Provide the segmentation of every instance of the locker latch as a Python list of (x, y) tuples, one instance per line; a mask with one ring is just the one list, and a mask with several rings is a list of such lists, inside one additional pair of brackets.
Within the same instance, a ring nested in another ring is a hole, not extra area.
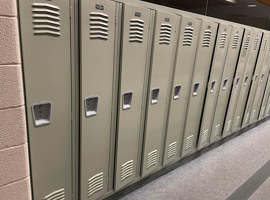
[(226, 90), (227, 85), (228, 81), (228, 79), (224, 79), (222, 90)]
[(153, 90), (152, 88), (151, 97), (151, 104), (157, 104), (158, 102), (159, 93), (160, 89), (158, 88), (154, 88)]
[(215, 81), (212, 81), (211, 84), (210, 93), (213, 93), (214, 91), (215, 85)]
[(32, 109), (33, 116), (35, 125), (36, 127), (44, 125), (50, 124), (51, 118), (51, 112), (52, 104), (53, 103), (44, 101), (42, 102), (41, 102), (33, 104)]
[(85, 113), (86, 117), (89, 117), (97, 115), (98, 103), (98, 96), (88, 96), (90, 97), (86, 97), (85, 100)]
[(193, 92), (193, 96), (197, 96), (198, 95), (199, 83), (195, 83), (194, 85)]
[(123, 94), (123, 110), (126, 110), (131, 108), (132, 100), (133, 92), (126, 92), (124, 93)]
[(180, 95), (181, 85), (176, 85), (174, 88), (174, 94), (173, 99), (175, 100), (180, 98)]

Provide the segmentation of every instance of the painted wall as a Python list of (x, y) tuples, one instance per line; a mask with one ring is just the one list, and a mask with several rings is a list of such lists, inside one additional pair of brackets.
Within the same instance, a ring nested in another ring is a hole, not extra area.
[(0, 0), (0, 200), (30, 200), (31, 198), (29, 171), (29, 164), (26, 127), (24, 102), (22, 76), (22, 71), (20, 53), (18, 27), (16, 0)]

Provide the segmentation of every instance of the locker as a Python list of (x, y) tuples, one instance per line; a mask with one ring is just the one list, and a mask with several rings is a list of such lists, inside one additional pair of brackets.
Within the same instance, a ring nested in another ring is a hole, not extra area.
[(240, 93), (239, 94), (237, 105), (235, 111), (235, 115), (233, 119), (232, 132), (235, 132), (241, 129), (241, 125), (246, 104), (251, 83), (251, 78), (254, 72), (254, 70), (258, 54), (261, 41), (262, 37), (262, 32), (256, 30), (255, 35), (255, 36), (251, 42), (252, 46), (252, 47), (250, 51), (248, 60), (246, 66), (244, 77), (241, 84), (242, 84)]
[(208, 78), (211, 65), (211, 62), (215, 44), (216, 37), (217, 33), (218, 23), (214, 22), (211, 22), (204, 20), (202, 22), (196, 56), (196, 58), (192, 80), (191, 89), (189, 92), (189, 100), (184, 133), (184, 138), (187, 139), (190, 135), (192, 133), (196, 139), (197, 136), (195, 134), (199, 132), (199, 128), (203, 106), (203, 105)]
[(261, 71), (263, 66), (264, 59), (266, 55), (266, 52), (269, 41), (269, 35), (264, 33), (263, 38), (259, 52), (259, 55), (257, 59), (255, 71), (253, 75), (251, 86), (250, 90), (249, 95), (245, 109), (244, 116), (242, 123), (242, 128), (243, 128), (249, 125), (249, 123), (251, 112), (252, 107), (254, 99), (258, 84), (260, 76)]
[(145, 121), (144, 143), (142, 163), (143, 161), (142, 174), (144, 176), (160, 167), (162, 163), (163, 153), (163, 144), (167, 119), (168, 105), (168, 101), (170, 93), (172, 74), (174, 65), (174, 61), (178, 37), (180, 18), (180, 16), (157, 11), (156, 16), (154, 43), (152, 55), (152, 60), (148, 92), (147, 109)]
[[(270, 99), (269, 96), (266, 104), (266, 107), (264, 115), (264, 118), (269, 117), (270, 113)], [(269, 78), (268, 79), (269, 81)]]
[(259, 120), (263, 119), (264, 118), (265, 118), (266, 109), (267, 107), (267, 103), (269, 98), (270, 92), (270, 78), (268, 73), (268, 79), (265, 90), (263, 98), (262, 103), (259, 114)]
[(174, 160), (179, 157), (182, 140), (183, 129), (189, 92), (191, 81), (194, 63), (197, 45), (199, 32), (200, 30), (201, 20), (185, 16), (182, 16), (181, 19), (180, 31), (180, 35), (176, 59), (173, 81), (171, 88), (170, 104), (168, 120), (166, 135), (165, 150), (163, 163), (166, 164)]
[(144, 122), (147, 86), (147, 81), (149, 70), (153, 30), (152, 26), (154, 23), (154, 13), (149, 9), (126, 4), (123, 6), (122, 37), (122, 48), (120, 66), (119, 105), (118, 112), (118, 120), (116, 150), (115, 189), (117, 190), (139, 177), (140, 169), (140, 163), (142, 144), (142, 137)]
[(262, 65), (262, 69), (260, 74), (259, 76), (257, 89), (255, 94), (253, 104), (251, 110), (251, 116), (249, 122), (249, 124), (255, 123), (258, 119), (259, 115), (259, 111), (261, 106), (262, 100), (266, 85), (268, 76), (269, 76), (270, 60), (270, 41), (267, 46), (265, 51), (266, 51), (264, 60)]
[(114, 147), (113, 149), (114, 140), (116, 112), (116, 105), (117, 91), (118, 59), (119, 55), (118, 50), (120, 46), (119, 37), (121, 16), (120, 15), (121, 4), (107, 0), (91, 0), (93, 1), (82, 0), (80, 5), (81, 7), (80, 17), (81, 21), (80, 26), (81, 39), (80, 43), (81, 51), (81, 67), (80, 71), (81, 85), (81, 122), (80, 126), (81, 136), (81, 154), (80, 165), (81, 175), (80, 179), (81, 191), (81, 199), (96, 199), (107, 193), (112, 189), (113, 173), (113, 157)]
[(212, 143), (220, 139), (221, 139), (222, 130), (229, 99), (230, 94), (233, 82), (233, 77), (235, 72), (241, 45), (244, 29), (239, 27), (239, 28), (234, 27), (231, 35), (228, 52), (226, 58), (224, 69), (221, 81), (221, 85), (219, 89), (218, 99), (216, 104), (215, 113), (213, 119), (212, 127), (211, 130), (210, 143)]
[[(208, 145), (210, 136), (213, 118), (217, 99), (220, 85), (223, 71), (224, 67), (230, 39), (232, 30), (232, 25), (220, 24), (217, 39), (214, 55), (212, 63), (210, 75), (208, 83), (206, 95), (206, 99), (204, 105), (204, 110), (203, 112), (199, 135), (198, 146), (199, 149), (204, 147)], [(220, 132), (217, 129), (216, 132)]]
[(251, 48), (251, 44), (250, 44), (253, 39), (254, 33), (254, 31), (248, 28), (245, 28), (245, 31), (240, 53), (238, 60), (236, 71), (234, 77), (229, 103), (227, 109), (224, 125), (222, 133), (222, 137), (226, 137), (227, 135), (231, 134), (232, 130), (232, 121), (234, 117), (236, 106), (242, 84), (241, 85), (243, 79), (247, 61), (249, 56), (249, 52)]
[(71, 100), (71, 49), (70, 19), (71, 13), (72, 1), (58, 1), (54, 0), (45, 2), (40, 0), (18, 0), (19, 8), (24, 76), (26, 99), (26, 106), (28, 129), (30, 152), (32, 188), (34, 199), (46, 199), (44, 200), (59, 198), (72, 199), (72, 178), (71, 137), (72, 133), (71, 120), (72, 107)]

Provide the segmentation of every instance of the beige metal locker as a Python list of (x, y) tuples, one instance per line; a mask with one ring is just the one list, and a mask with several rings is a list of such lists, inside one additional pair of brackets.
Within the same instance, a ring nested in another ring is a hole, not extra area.
[(158, 11), (156, 12), (154, 44), (153, 48), (151, 69), (149, 78), (150, 80), (149, 84), (147, 106), (144, 136), (144, 142), (142, 166), (142, 177), (157, 169), (162, 165), (163, 153), (163, 149), (168, 108), (168, 100), (170, 96), (171, 81), (174, 64), (175, 54), (177, 45), (180, 19), (180, 16), (179, 16)]
[[(264, 115), (264, 118), (269, 117), (270, 113), (270, 99), (269, 96), (266, 104), (266, 107)], [(269, 81), (269, 78), (268, 79)]]
[(242, 123), (242, 128), (243, 128), (249, 125), (249, 122), (254, 99), (259, 81), (260, 77), (261, 69), (262, 71), (263, 63), (266, 55), (268, 44), (269, 46), (269, 36), (268, 34), (264, 34), (263, 37), (259, 53), (257, 60), (256, 65), (255, 71), (253, 75), (252, 82), (248, 98), (245, 110), (244, 117)]
[(270, 76), (269, 76), (270, 74), (268, 74), (268, 78), (264, 94), (261, 107), (260, 110), (259, 116), (259, 120), (263, 119), (264, 118), (265, 118), (266, 109), (267, 107), (267, 103), (269, 98), (270, 92)]
[[(181, 19), (180, 32), (180, 36), (176, 58), (175, 68), (173, 80), (173, 83), (171, 87), (172, 90), (170, 100), (170, 104), (167, 128), (166, 134), (165, 147), (164, 165), (172, 161), (176, 158), (179, 157), (182, 140), (183, 130), (186, 111), (193, 69), (196, 51), (201, 22), (201, 20), (185, 16), (182, 16)], [(172, 149), (172, 155), (168, 158), (168, 149)], [(193, 142), (191, 139), (191, 143)]]
[(154, 13), (149, 9), (126, 4), (123, 6), (122, 39), (122, 47), (120, 68), (121, 66), (120, 75), (118, 119), (116, 150), (115, 189), (117, 190), (139, 177), (140, 169), (140, 163), (142, 143), (142, 136), (144, 121), (147, 86), (147, 81), (149, 70), (152, 38), (152, 26), (154, 23), (153, 17)]
[(269, 76), (270, 62), (270, 42), (269, 42), (266, 48), (265, 58), (264, 59), (261, 72), (259, 76), (257, 89), (255, 94), (253, 104), (251, 108), (251, 116), (249, 122), (249, 124), (255, 123), (258, 119), (259, 115), (259, 111), (261, 106), (262, 100), (266, 85), (268, 76)]
[[(200, 149), (208, 145), (211, 131), (213, 118), (217, 99), (223, 71), (224, 69), (225, 62), (230, 40), (231, 35), (232, 31), (232, 25), (220, 24), (218, 33), (217, 40), (212, 63), (210, 75), (207, 88), (206, 99), (204, 105), (204, 110), (202, 115), (202, 119), (200, 128), (198, 144), (198, 148)], [(217, 133), (221, 130), (216, 130)]]
[(113, 154), (114, 150), (113, 146), (115, 137), (115, 130), (117, 86), (118, 81), (117, 78), (119, 64), (118, 59), (119, 55), (118, 50), (120, 46), (120, 36), (121, 4), (108, 0), (81, 0), (80, 25), (80, 31), (81, 35), (80, 39), (81, 57), (80, 77), (81, 99), (81, 119), (80, 128), (81, 134), (80, 149), (81, 153), (80, 160), (80, 189), (81, 199), (96, 199), (112, 190), (113, 178), (113, 163), (114, 159)]
[(71, 138), (72, 132), (71, 121), (72, 119), (71, 84), (71, 37), (70, 31), (71, 25), (71, 9), (72, 1), (60, 1), (54, 0), (50, 1), (32, 0), (19, 0), (19, 11), (21, 32), (22, 52), (25, 86), (28, 129), (30, 152), (32, 188), (34, 199), (54, 199), (58, 198), (72, 199), (72, 177)]
[(225, 137), (232, 133), (232, 121), (234, 117), (237, 102), (242, 84), (241, 84), (243, 79), (247, 61), (249, 56), (249, 52), (252, 47), (251, 46), (251, 41), (253, 40), (254, 32), (249, 28), (245, 28), (245, 31), (243, 41), (241, 46), (241, 50), (238, 61), (236, 72), (234, 77), (232, 89), (228, 106), (225, 119), (222, 137)]
[[(214, 22), (211, 22), (204, 20), (202, 22), (196, 56), (195, 66), (194, 66), (192, 82), (191, 86), (191, 90), (189, 92), (188, 108), (187, 112), (186, 119), (184, 134), (184, 138), (190, 137), (191, 132), (193, 137), (197, 139), (197, 133), (199, 132), (199, 128), (201, 117), (203, 106), (205, 94), (208, 80), (209, 72), (211, 65), (212, 57), (215, 45), (216, 37), (217, 33), (218, 23)], [(193, 148), (194, 150), (194, 145)]]
[(241, 129), (241, 125), (247, 100), (250, 88), (251, 83), (251, 79), (253, 75), (257, 58), (261, 41), (262, 37), (262, 32), (260, 31), (256, 31), (253, 39), (251, 42), (252, 47), (250, 51), (248, 60), (246, 66), (244, 77), (242, 80), (241, 84), (242, 84), (238, 99), (237, 104), (235, 111), (235, 115), (233, 119), (232, 132), (235, 132)]
[(239, 27), (233, 27), (233, 28), (227, 54), (223, 73), (221, 81), (222, 81), (219, 90), (218, 98), (213, 119), (212, 127), (211, 130), (210, 143), (212, 143), (220, 139), (221, 139), (222, 130), (229, 99), (231, 90), (232, 87), (234, 74), (236, 70), (236, 67), (240, 50), (244, 29)]

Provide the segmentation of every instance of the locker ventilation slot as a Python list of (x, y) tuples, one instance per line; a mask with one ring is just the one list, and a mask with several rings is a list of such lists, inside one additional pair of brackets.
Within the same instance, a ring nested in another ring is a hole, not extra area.
[(265, 39), (264, 42), (263, 50), (266, 50), (267, 43), (267, 39)]
[(176, 148), (177, 142), (175, 142), (171, 143), (168, 147), (168, 153), (167, 158), (169, 158), (175, 155), (176, 153)]
[(60, 36), (61, 34), (60, 21), (60, 10), (58, 6), (53, 5), (45, 3), (33, 3), (32, 6), (33, 29), (33, 31), (34, 35), (43, 35), (56, 36)]
[(191, 148), (192, 146), (193, 139), (194, 135), (190, 135), (192, 136), (189, 136), (186, 140), (185, 150), (187, 150)]
[(204, 33), (202, 47), (209, 47), (210, 44), (212, 31), (210, 30), (205, 30)]
[(144, 21), (139, 19), (131, 19), (130, 22), (130, 27), (129, 38), (129, 42), (136, 42), (141, 43), (143, 42), (144, 26)]
[(215, 128), (214, 135), (215, 137), (219, 135), (220, 131), (220, 125), (217, 125)]
[(63, 188), (58, 190), (57, 190), (51, 193), (44, 197), (44, 200), (65, 200), (65, 192)]
[(248, 35), (245, 42), (244, 49), (248, 49), (250, 41), (250, 35)]
[(90, 27), (90, 31), (89, 34), (90, 34), (89, 38), (92, 39), (104, 40), (108, 40), (108, 28), (109, 16), (103, 13), (97, 12), (91, 12), (90, 15), (89, 23)]
[(202, 144), (204, 144), (207, 140), (208, 134), (208, 130), (205, 130), (202, 135), (201, 145)]
[(157, 150), (155, 150), (151, 152), (147, 155), (147, 164), (146, 168), (149, 168), (157, 163)]
[(233, 38), (233, 40), (232, 49), (236, 49), (239, 41), (239, 35), (237, 34), (235, 34)]
[(226, 132), (229, 132), (231, 128), (231, 120), (229, 120), (226, 127)]
[(133, 160), (131, 160), (125, 163), (121, 166), (121, 181), (125, 180), (127, 178), (132, 175), (133, 171)]
[(170, 44), (171, 36), (171, 25), (166, 23), (162, 23), (164, 24), (161, 24), (160, 33), (159, 44), (165, 44), (169, 45)]
[(103, 187), (103, 172), (100, 173), (95, 175), (89, 179), (88, 180), (88, 197), (95, 193), (96, 192), (102, 189)]
[(225, 32), (224, 31), (221, 35), (220, 44), (220, 48), (225, 48), (226, 41), (227, 37), (227, 33)]
[(257, 36), (254, 41), (253, 50), (257, 50), (259, 43), (259, 38)]
[(193, 33), (194, 31), (192, 27), (185, 27), (183, 42), (183, 46), (191, 46), (192, 44)]

